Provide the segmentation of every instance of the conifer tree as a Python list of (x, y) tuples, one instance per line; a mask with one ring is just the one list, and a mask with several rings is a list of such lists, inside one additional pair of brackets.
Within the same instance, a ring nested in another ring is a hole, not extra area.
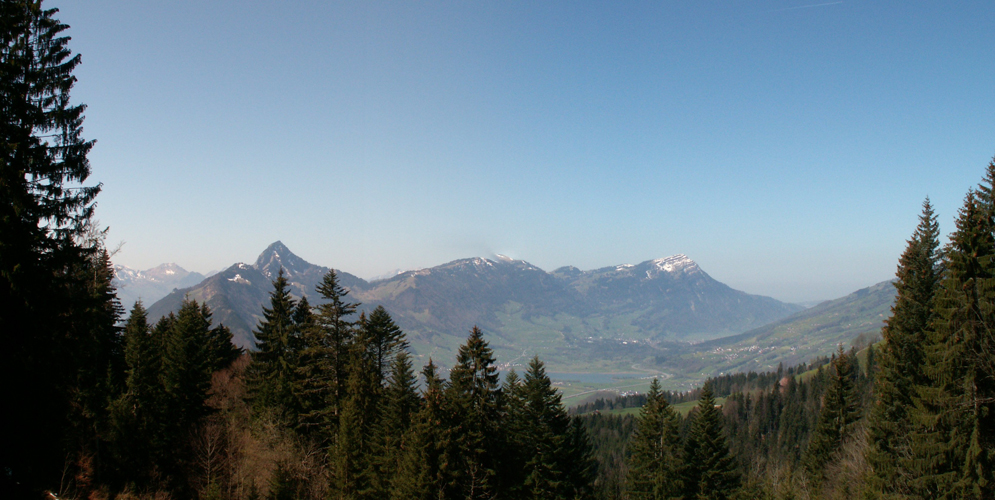
[(326, 415), (329, 425), (335, 427), (339, 412), (339, 403), (343, 396), (347, 375), (346, 368), (349, 361), (350, 350), (355, 336), (355, 322), (350, 319), (360, 304), (347, 301), (348, 291), (339, 284), (336, 272), (331, 268), (316, 289), (325, 302), (318, 306), (317, 321), (324, 365), (321, 369), (327, 371), (323, 375), (322, 384), (328, 384), (320, 390), (327, 394), (326, 404), (328, 408)]
[(375, 383), (374, 366), (368, 355), (369, 346), (360, 341), (352, 344), (349, 362), (346, 371), (348, 375), (341, 405), (341, 411), (336, 442), (333, 451), (333, 461), (336, 493), (340, 498), (353, 499), (374, 498), (375, 472), (371, 458), (371, 434), (378, 421), (377, 402), (381, 388)]
[(520, 497), (524, 495), (525, 481), (525, 464), (531, 455), (531, 444), (528, 440), (529, 427), (530, 423), (526, 417), (526, 406), (524, 384), (514, 367), (505, 377), (502, 387), (502, 394), (505, 410), (505, 420), (503, 425), (506, 435), (505, 444), (502, 455), (502, 460), (505, 466), (502, 472), (506, 485), (506, 492), (509, 497)]
[[(0, 324), (4, 333), (4, 347), (0, 353), (0, 375), (8, 382), (0, 391), (4, 407), (18, 409), (6, 413), (0, 441), (0, 488), (32, 495), (42, 487), (58, 487), (67, 455), (77, 453), (66, 446), (88, 436), (71, 435), (73, 399), (91, 373), (101, 370), (105, 376), (109, 367), (96, 365), (76, 354), (93, 352), (93, 336), (76, 337), (73, 327), (89, 307), (79, 303), (93, 300), (77, 293), (87, 289), (78, 270), (87, 267), (100, 250), (96, 242), (82, 238), (91, 222), (99, 185), (85, 185), (91, 171), (87, 156), (94, 143), (81, 138), (85, 106), (71, 103), (70, 92), (77, 78), (72, 74), (81, 59), (69, 49), (68, 27), (55, 18), (58, 9), (45, 9), (38, 0), (13, 0), (0, 3), (0, 166), (0, 290)], [(86, 420), (74, 430), (100, 425), (85, 414)], [(100, 339), (117, 337), (113, 330), (98, 333)]]
[[(311, 342), (318, 346), (316, 317), (308, 300), (305, 295), (297, 303), (292, 316), (293, 327), (288, 342), (288, 356), (292, 361), (288, 367), (290, 402), (287, 409), (287, 420), (291, 427), (303, 435), (309, 434), (305, 429), (303, 415), (311, 410), (310, 406), (319, 406), (324, 404), (320, 397), (317, 402), (307, 401), (305, 394), (305, 385), (309, 383), (308, 376), (314, 367), (308, 365), (312, 360), (308, 358), (312, 353), (307, 351)], [(310, 407), (305, 409), (305, 402)]]
[(924, 496), (953, 495), (966, 498), (982, 498), (994, 495), (995, 480), (992, 476), (992, 465), (995, 460), (994, 415), (995, 381), (991, 368), (993, 315), (995, 311), (995, 242), (991, 183), (995, 178), (995, 162), (989, 165), (985, 181), (978, 190), (969, 192), (956, 221), (956, 228), (944, 252), (944, 267), (940, 289), (936, 298), (934, 324), (926, 351), (925, 369), (929, 381), (918, 388), (913, 415), (916, 426), (912, 441), (913, 493)]
[(887, 494), (907, 494), (908, 463), (904, 463), (911, 452), (908, 438), (912, 428), (910, 413), (916, 388), (926, 383), (921, 367), (925, 361), (924, 348), (933, 318), (934, 300), (939, 284), (939, 227), (928, 197), (924, 202), (918, 225), (899, 261), (896, 284), (897, 296), (882, 332), (885, 343), (877, 354), (878, 369), (875, 379), (876, 400), (870, 416), (868, 458), (872, 468), (871, 487), (875, 490)]
[(530, 362), (521, 391), (522, 406), (520, 418), (523, 422), (524, 435), (522, 440), (527, 446), (524, 458), (524, 497), (538, 499), (563, 499), (570, 498), (574, 488), (568, 482), (569, 441), (570, 423), (568, 415), (562, 405), (559, 392), (554, 389), (542, 363), (536, 355)]
[(112, 448), (121, 477), (144, 487), (150, 481), (149, 474), (157, 457), (155, 438), (161, 433), (158, 402), (162, 400), (160, 380), (161, 358), (152, 340), (150, 327), (147, 322), (147, 313), (139, 300), (134, 306), (124, 327), (124, 336), (126, 367), (126, 390), (112, 403), (112, 425), (111, 438)]
[(373, 488), (379, 498), (389, 495), (391, 488), (390, 481), (399, 473), (404, 448), (409, 446), (409, 433), (414, 415), (419, 410), (420, 400), (416, 387), (417, 382), (408, 353), (402, 351), (392, 358), (390, 374), (387, 379), (387, 384), (380, 399), (378, 412), (379, 418), (373, 438), (372, 455), (374, 463)]
[(436, 366), (431, 359), (422, 372), (425, 382), (422, 405), (413, 418), (412, 424), (404, 438), (405, 444), (400, 461), (398, 473), (390, 479), (390, 490), (389, 499), (394, 500), (428, 500), (432, 498), (443, 498), (446, 470), (443, 460), (445, 456), (449, 456), (450, 443), (447, 428), (449, 411), (445, 396), (446, 384), (438, 375)]
[(565, 479), (568, 486), (567, 498), (576, 499), (589, 498), (593, 495), (596, 476), (596, 462), (594, 456), (594, 450), (586, 428), (579, 417), (572, 417), (565, 444), (564, 461)]
[(450, 381), (446, 393), (446, 399), (452, 410), (448, 431), (452, 446), (444, 460), (450, 465), (445, 493), (468, 499), (490, 498), (500, 493), (500, 480), (498, 473), (501, 465), (498, 461), (502, 444), (500, 429), (502, 407), (499, 379), (492, 351), (479, 328), (473, 327), (467, 341), (459, 348), (456, 364), (450, 372)]
[(384, 307), (379, 305), (370, 313), (369, 317), (360, 322), (360, 334), (365, 337), (364, 342), (369, 345), (370, 355), (374, 365), (378, 384), (382, 384), (387, 377), (393, 357), (408, 348), (408, 343), (403, 332), (394, 322)]
[[(964, 322), (975, 324), (962, 327), (965, 358), (964, 400), (968, 409), (966, 425), (970, 430), (961, 480), (958, 485), (958, 492), (966, 498), (995, 498), (995, 409), (995, 157), (989, 164), (983, 181), (979, 187), (978, 194), (980, 213), (975, 222), (974, 231), (978, 233), (973, 245), (977, 252), (974, 257), (978, 260), (981, 269), (975, 283), (976, 305), (962, 305), (962, 312), (971, 311), (975, 316)], [(961, 296), (962, 303), (970, 301), (970, 291), (965, 290), (965, 294)], [(954, 326), (957, 321), (953, 319), (947, 326)]]
[(301, 344), (297, 358), (297, 364), (294, 368), (292, 390), (294, 398), (294, 408), (295, 418), (292, 422), (299, 433), (320, 443), (327, 443), (332, 437), (335, 419), (334, 393), (335, 371), (332, 363), (333, 359), (326, 341), (325, 331), (317, 325), (313, 317), (311, 322), (300, 324)]
[(206, 411), (205, 402), (212, 372), (207, 345), (210, 327), (210, 316), (205, 316), (203, 311), (196, 301), (184, 300), (168, 334), (162, 364), (163, 389), (170, 402), (169, 407), (172, 425), (177, 429), (189, 429)]
[[(208, 353), (208, 358), (207, 362), (211, 373), (227, 368), (237, 359), (242, 355), (243, 351), (233, 344), (233, 336), (231, 330), (222, 324), (220, 324), (208, 331), (208, 336), (206, 348)], [(202, 315), (210, 318), (212, 314), (205, 302), (202, 306)]]
[(147, 313), (141, 301), (137, 301), (130, 314), (124, 328), (125, 357), (127, 366), (126, 375), (126, 396), (134, 401), (135, 405), (142, 408), (147, 408), (152, 406), (158, 384), (160, 365), (160, 358), (155, 348), (147, 318)]
[(185, 467), (185, 461), (189, 455), (191, 433), (201, 419), (208, 414), (209, 409), (205, 403), (212, 376), (210, 341), (210, 311), (191, 300), (184, 300), (177, 314), (158, 324), (154, 332), (161, 327), (166, 329), (157, 333), (162, 336), (163, 345), (160, 377), (161, 397), (156, 406), (155, 427), (157, 431), (150, 446), (161, 486), (185, 495), (190, 494), (186, 476), (182, 473)]
[(294, 326), (288, 344), (288, 349), (291, 353), (292, 357), (297, 357), (304, 350), (304, 339), (306, 331), (316, 326), (316, 318), (307, 297), (303, 296), (297, 303), (292, 316), (292, 322)]
[(706, 383), (701, 393), (692, 421), (684, 452), (685, 460), (683, 478), (687, 498), (697, 498), (723, 500), (733, 496), (740, 483), (740, 479), (734, 458), (730, 452), (723, 427), (723, 417), (716, 405), (710, 383)]
[(290, 385), (293, 362), (289, 346), (294, 331), (293, 316), (295, 309), (295, 303), (290, 294), (287, 281), (282, 268), (273, 283), (274, 290), (270, 294), (270, 307), (263, 307), (263, 317), (254, 333), (256, 340), (256, 350), (252, 355), (249, 377), (250, 396), (257, 410), (270, 409), (280, 417), (285, 416), (287, 409), (293, 405), (293, 398)]
[(640, 411), (637, 430), (630, 442), (631, 455), (629, 461), (628, 490), (629, 497), (635, 500), (662, 500), (682, 497), (684, 487), (681, 476), (681, 446), (679, 432), (680, 425), (679, 416), (666, 400), (660, 390), (659, 379), (653, 378), (646, 402)]
[(855, 387), (854, 356), (844, 352), (841, 344), (833, 360), (830, 375), (830, 384), (826, 390), (816, 426), (814, 430), (804, 459), (806, 467), (812, 477), (819, 481), (823, 480), (825, 467), (847, 439), (851, 437), (855, 426), (860, 417), (859, 398)]

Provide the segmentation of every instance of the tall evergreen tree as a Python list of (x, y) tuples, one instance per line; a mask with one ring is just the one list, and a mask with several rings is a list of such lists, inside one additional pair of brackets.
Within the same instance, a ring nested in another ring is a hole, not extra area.
[(360, 325), (360, 335), (364, 337), (364, 342), (369, 346), (371, 359), (374, 365), (377, 383), (381, 384), (386, 380), (394, 356), (408, 348), (408, 343), (403, 332), (394, 322), (384, 307), (378, 305)]
[(679, 431), (680, 427), (680, 417), (668, 403), (661, 392), (659, 380), (654, 378), (651, 384), (646, 403), (640, 411), (636, 432), (629, 444), (631, 452), (629, 461), (628, 492), (629, 497), (635, 500), (660, 500), (681, 498), (684, 492), (684, 486), (681, 475), (682, 454)]
[(346, 371), (348, 375), (342, 399), (337, 438), (333, 450), (334, 483), (336, 494), (341, 499), (362, 499), (375, 497), (375, 482), (371, 451), (371, 436), (378, 419), (376, 404), (379, 396), (380, 387), (375, 384), (374, 367), (368, 355), (368, 346), (361, 341), (352, 344), (349, 362)]
[(294, 410), (295, 418), (292, 422), (299, 433), (320, 443), (328, 443), (332, 438), (337, 407), (334, 398), (335, 372), (331, 350), (326, 340), (325, 330), (318, 325), (315, 317), (307, 318), (301, 317), (307, 321), (298, 325), (301, 334), (299, 351), (296, 357), (297, 363), (294, 369), (292, 391), (294, 398)]
[[(539, 499), (571, 499), (576, 489), (569, 481), (570, 451), (570, 420), (562, 404), (559, 392), (554, 389), (542, 362), (535, 356), (530, 362), (521, 391), (522, 406), (520, 415), (511, 415), (510, 418), (521, 419), (524, 425), (520, 426), (524, 432), (521, 441), (527, 446), (524, 461), (524, 497)], [(575, 485), (581, 489), (587, 485)]]
[(349, 291), (340, 285), (335, 271), (330, 269), (316, 289), (325, 302), (318, 306), (317, 322), (323, 359), (321, 362), (325, 371), (322, 382), (325, 386), (320, 390), (327, 395), (326, 403), (328, 410), (325, 416), (329, 421), (329, 425), (334, 426), (339, 414), (339, 403), (343, 397), (347, 374), (346, 369), (352, 344), (355, 337), (355, 322), (350, 318), (360, 304), (347, 301)]
[(425, 382), (422, 406), (413, 417), (412, 425), (404, 437), (405, 444), (400, 460), (398, 473), (390, 478), (390, 490), (389, 499), (394, 500), (428, 500), (434, 498), (443, 498), (446, 468), (444, 458), (451, 455), (448, 451), (451, 447), (447, 429), (449, 408), (445, 397), (446, 383), (438, 375), (436, 366), (431, 359), (422, 372)]
[(924, 202), (918, 225), (899, 261), (896, 284), (897, 296), (882, 332), (885, 343), (878, 353), (876, 361), (879, 368), (875, 378), (875, 403), (870, 414), (868, 458), (873, 473), (870, 481), (872, 489), (887, 495), (908, 493), (909, 464), (904, 463), (911, 452), (909, 438), (912, 427), (910, 412), (914, 404), (913, 397), (917, 387), (927, 382), (920, 368), (925, 361), (924, 349), (933, 318), (934, 302), (940, 279), (939, 252), (939, 227), (928, 197)]
[(450, 380), (446, 395), (452, 411), (448, 429), (453, 448), (447, 451), (450, 455), (444, 459), (449, 466), (446, 489), (446, 494), (469, 499), (490, 498), (500, 494), (500, 479), (498, 473), (501, 465), (498, 461), (502, 444), (501, 440), (500, 425), (502, 409), (499, 379), (492, 351), (479, 328), (473, 327), (467, 341), (459, 348), (456, 364), (450, 372)]
[(845, 353), (841, 344), (833, 361), (830, 376), (830, 384), (826, 390), (816, 426), (814, 430), (805, 455), (805, 465), (812, 477), (819, 481), (823, 479), (825, 466), (829, 463), (846, 440), (852, 436), (855, 425), (860, 417), (859, 397), (856, 391), (855, 381), (854, 355)]
[(184, 300), (168, 334), (162, 361), (162, 377), (163, 389), (170, 401), (169, 408), (171, 423), (177, 433), (188, 431), (195, 422), (205, 414), (207, 410), (204, 404), (210, 384), (212, 369), (209, 358), (208, 343), (210, 336), (210, 318), (196, 301)]
[(0, 437), (0, 488), (26, 495), (43, 487), (57, 487), (64, 470), (65, 461), (79, 436), (71, 436), (69, 415), (83, 372), (101, 370), (106, 374), (107, 367), (84, 365), (92, 360), (77, 358), (76, 353), (91, 352), (90, 337), (77, 337), (73, 326), (87, 308), (78, 302), (90, 300), (76, 293), (86, 289), (77, 270), (86, 267), (99, 250), (95, 242), (81, 238), (89, 227), (100, 186), (86, 186), (90, 171), (87, 155), (94, 143), (82, 139), (83, 105), (70, 103), (70, 91), (77, 80), (73, 73), (81, 58), (69, 50), (68, 27), (55, 18), (58, 9), (45, 9), (38, 0), (13, 0), (0, 3), (0, 175), (0, 324), (4, 332), (4, 346), (0, 359), (3, 380), (19, 382), (5, 384), (0, 395), (5, 407), (18, 409), (7, 413)]
[(702, 390), (698, 404), (692, 417), (691, 427), (685, 446), (685, 464), (683, 478), (687, 498), (724, 500), (732, 497), (739, 485), (740, 479), (734, 458), (731, 454), (724, 430), (722, 413), (716, 406), (710, 382), (706, 384)]
[[(964, 398), (967, 408), (967, 426), (970, 430), (966, 455), (958, 490), (966, 498), (995, 498), (995, 401), (995, 157), (989, 164), (983, 181), (978, 187), (978, 197), (980, 213), (975, 222), (974, 231), (978, 233), (975, 257), (980, 265), (981, 270), (975, 284), (977, 305), (961, 306), (976, 316), (964, 323), (973, 322), (971, 326), (964, 325), (962, 329), (966, 358), (964, 389)], [(963, 302), (969, 301), (970, 291), (961, 296)]]
[(86, 186), (91, 169), (87, 156), (94, 143), (82, 139), (83, 105), (70, 103), (70, 92), (77, 78), (72, 74), (81, 60), (69, 50), (68, 26), (55, 19), (56, 9), (44, 9), (39, 0), (4, 1), (0, 7), (0, 222), (0, 324), (4, 333), (4, 347), (0, 356), (0, 375), (9, 382), (0, 391), (0, 399), (8, 409), (0, 438), (0, 489), (32, 496), (44, 487), (57, 488), (67, 465), (81, 454), (95, 454), (96, 430), (103, 425), (104, 407), (93, 407), (100, 399), (114, 396), (107, 393), (115, 368), (106, 363), (115, 353), (105, 350), (118, 337), (113, 323), (100, 325), (100, 289), (113, 293), (93, 271), (102, 274), (100, 241), (86, 238), (100, 186)]
[(956, 228), (946, 248), (941, 286), (936, 298), (934, 327), (926, 351), (925, 370), (930, 380), (918, 388), (913, 415), (916, 425), (912, 438), (913, 492), (923, 496), (953, 495), (960, 498), (985, 498), (995, 494), (992, 467), (995, 456), (995, 407), (995, 378), (991, 368), (995, 306), (995, 242), (991, 183), (995, 178), (995, 161), (986, 172), (986, 180), (977, 191), (969, 192), (956, 221)]
[(568, 431), (563, 458), (564, 462), (565, 478), (569, 488), (567, 498), (578, 499), (589, 498), (593, 496), (595, 484), (597, 463), (594, 457), (594, 449), (587, 430), (580, 417), (573, 417)]
[(505, 444), (503, 448), (502, 461), (505, 465), (501, 473), (504, 479), (507, 497), (524, 497), (526, 462), (531, 456), (531, 444), (529, 440), (529, 421), (526, 417), (526, 405), (524, 384), (514, 367), (504, 378), (502, 386), (502, 395), (504, 402), (505, 418), (502, 426), (506, 434)]
[(160, 382), (161, 356), (152, 338), (146, 312), (140, 300), (134, 306), (124, 327), (124, 337), (127, 380), (125, 392), (112, 404), (112, 429), (111, 436), (112, 450), (122, 479), (145, 488), (151, 481), (150, 474), (158, 457), (156, 438), (162, 432), (158, 404), (162, 399), (162, 390)]
[[(216, 354), (211, 352), (211, 312), (192, 300), (184, 300), (177, 314), (159, 323), (153, 332), (162, 336), (161, 367), (160, 375), (161, 395), (156, 405), (156, 414), (153, 419), (155, 432), (150, 445), (161, 487), (174, 491), (177, 495), (188, 496), (192, 494), (188, 476), (183, 473), (189, 461), (192, 432), (210, 410), (206, 403), (213, 370), (211, 360)], [(156, 332), (161, 326), (165, 331)]]
[(379, 499), (389, 495), (391, 490), (391, 479), (397, 476), (401, 467), (402, 458), (406, 448), (412, 445), (409, 433), (415, 413), (419, 410), (420, 400), (417, 390), (417, 380), (408, 354), (402, 351), (392, 358), (390, 374), (387, 379), (387, 384), (379, 401), (378, 413), (379, 417), (373, 437), (372, 455), (375, 471), (373, 475), (374, 489)]
[(285, 417), (287, 411), (293, 404), (293, 397), (291, 391), (291, 369), (295, 364), (291, 357), (290, 344), (295, 328), (293, 317), (296, 305), (289, 291), (288, 283), (282, 268), (273, 283), (274, 290), (270, 293), (270, 308), (263, 307), (263, 317), (255, 333), (257, 351), (253, 352), (249, 376), (250, 396), (257, 410), (270, 409), (281, 417)]
[(322, 351), (318, 335), (316, 318), (308, 300), (305, 295), (297, 303), (292, 316), (293, 327), (288, 342), (288, 356), (291, 361), (288, 367), (290, 402), (287, 408), (287, 420), (291, 427), (302, 434), (309, 434), (306, 430), (304, 415), (313, 409), (324, 405), (324, 398), (309, 398), (305, 395), (306, 391), (305, 385), (311, 382), (308, 378), (313, 376), (314, 362), (312, 358), (315, 353), (311, 346), (316, 347), (319, 355)]

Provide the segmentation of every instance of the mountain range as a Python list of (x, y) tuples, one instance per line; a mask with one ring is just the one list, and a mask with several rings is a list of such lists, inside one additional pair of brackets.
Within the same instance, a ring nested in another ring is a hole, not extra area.
[[(550, 365), (570, 368), (575, 360), (568, 352), (599, 350), (596, 345), (629, 342), (657, 343), (699, 341), (738, 334), (782, 319), (804, 308), (739, 291), (715, 280), (684, 254), (632, 264), (585, 271), (569, 266), (547, 272), (527, 262), (506, 257), (461, 259), (430, 268), (404, 272), (383, 280), (370, 282), (336, 269), (341, 284), (350, 291), (349, 299), (362, 303), (361, 311), (383, 305), (408, 335), (417, 358), (429, 356), (447, 363), (474, 324), (483, 328), (500, 360), (512, 365), (538, 352)], [(272, 290), (272, 281), (282, 267), (296, 297), (306, 296), (314, 304), (318, 303), (315, 287), (329, 269), (306, 262), (278, 241), (264, 250), (253, 264), (238, 263), (194, 285), (175, 290), (148, 307), (151, 320), (177, 310), (185, 296), (206, 303), (214, 312), (214, 322), (230, 326), (240, 347), (252, 347), (254, 340), (252, 334)]]
[(169, 263), (145, 270), (137, 270), (121, 265), (114, 265), (115, 276), (113, 280), (120, 301), (126, 308), (130, 308), (136, 301), (141, 300), (147, 305), (155, 302), (175, 289), (190, 287), (202, 282), (207, 276), (196, 272), (189, 272), (174, 263)]

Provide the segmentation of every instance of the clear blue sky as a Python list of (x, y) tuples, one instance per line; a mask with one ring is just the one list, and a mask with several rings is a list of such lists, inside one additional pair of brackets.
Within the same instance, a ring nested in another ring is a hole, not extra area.
[(792, 302), (834, 298), (891, 277), (926, 195), (933, 199), (946, 235), (967, 189), (976, 184), (995, 152), (995, 2), (779, 1), (540, 2), (146, 2), (46, 1), (71, 28), (72, 48), (83, 55), (73, 99), (88, 105), (84, 136), (98, 141), (91, 155), (94, 180), (104, 183), (96, 217), (110, 228), (110, 243), (126, 242), (115, 261), (141, 270), (167, 261), (202, 272), (253, 259), (277, 238), (306, 260), (367, 277), (399, 268), (427, 267), (462, 257), (508, 254), (549, 270), (567, 264), (586, 269), (686, 253), (713, 277), (739, 289)]

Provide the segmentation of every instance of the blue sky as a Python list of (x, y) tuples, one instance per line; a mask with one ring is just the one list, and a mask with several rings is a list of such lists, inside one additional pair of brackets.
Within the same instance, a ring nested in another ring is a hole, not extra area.
[(931, 196), (946, 234), (966, 191), (979, 181), (995, 150), (995, 46), (990, 35), (995, 2), (778, 1), (540, 2), (137, 2), (47, 1), (71, 27), (72, 49), (83, 56), (73, 100), (88, 105), (84, 136), (98, 140), (91, 157), (93, 180), (104, 183), (96, 217), (110, 228), (110, 243), (126, 242), (115, 261), (141, 270), (167, 261), (202, 272), (253, 259), (267, 244), (279, 239), (308, 261), (368, 277), (397, 269), (428, 267), (459, 258), (503, 253), (549, 270), (567, 264), (586, 269), (686, 253), (715, 278), (736, 288), (792, 302), (834, 298), (893, 276), (898, 257), (915, 225), (923, 198)]

